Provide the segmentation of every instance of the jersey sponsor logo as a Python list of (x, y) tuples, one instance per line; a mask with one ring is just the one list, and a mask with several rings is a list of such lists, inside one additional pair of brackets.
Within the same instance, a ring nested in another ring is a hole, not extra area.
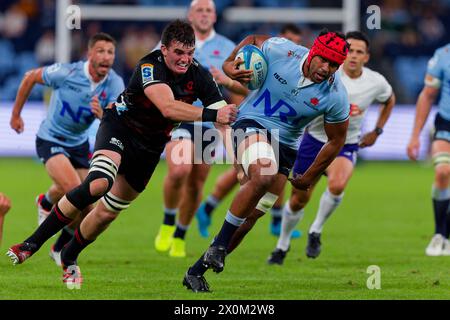
[(279, 74), (275, 72), (274, 75), (275, 79), (277, 79), (281, 84), (285, 85), (287, 84), (287, 80), (286, 80), (279, 75)]
[(82, 90), (80, 88), (73, 86), (69, 84), (68, 86), (67, 84), (67, 88), (78, 93), (80, 93)]
[(112, 137), (109, 142), (110, 143), (117, 146), (118, 147), (122, 150), (124, 150), (124, 147), (121, 141), (118, 139), (114, 137)]
[(297, 117), (297, 113), (294, 108), (282, 99), (278, 100), (272, 107), (271, 98), (271, 93), (267, 88), (263, 93), (253, 104), (254, 107), (257, 107), (264, 100), (264, 115), (268, 117), (272, 117), (276, 113), (278, 113), (279, 120), (284, 123), (293, 124), (299, 122), (293, 120)]
[(57, 71), (61, 68), (61, 63), (56, 63), (52, 65), (48, 67), (47, 67), (46, 71), (48, 75), (49, 74)]
[(154, 68), (153, 64), (146, 63), (141, 65), (141, 70), (142, 80), (143, 84), (154, 80), (153, 69)]
[(218, 50), (214, 50), (213, 53), (214, 56), (219, 56), (220, 55), (220, 51)]
[(60, 114), (60, 116), (64, 117), (66, 113), (70, 116), (75, 123), (80, 123), (81, 119), (85, 119), (83, 120), (88, 124), (89, 124), (94, 120), (94, 116), (90, 108), (81, 106), (79, 106), (77, 111), (75, 112), (71, 107), (69, 103), (65, 101), (62, 101), (62, 108)]
[(54, 146), (50, 148), (50, 153), (53, 154), (65, 153), (65, 151), (63, 147), (56, 147)]
[(273, 38), (269, 38), (268, 41), (274, 44), (281, 44), (287, 42), (288, 40), (284, 38), (275, 37)]
[(319, 99), (315, 97), (314, 97), (310, 99), (310, 103), (315, 106), (317, 106), (319, 103)]

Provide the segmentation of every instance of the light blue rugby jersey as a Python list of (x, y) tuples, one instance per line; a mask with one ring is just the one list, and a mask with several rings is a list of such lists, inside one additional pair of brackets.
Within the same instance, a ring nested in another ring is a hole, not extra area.
[(440, 86), (441, 92), (440, 99), (438, 104), (439, 110), (439, 114), (445, 119), (450, 121), (450, 44), (449, 44), (436, 50), (433, 57), (429, 60), (428, 64), (427, 73), (428, 74), (440, 80)]
[(111, 69), (105, 79), (100, 82), (93, 91), (87, 73), (87, 66), (83, 60), (78, 62), (63, 64), (58, 63), (45, 67), (43, 71), (43, 78), (45, 85), (53, 89), (47, 116), (41, 124), (37, 134), (39, 138), (69, 147), (77, 146), (85, 142), (88, 138), (88, 129), (95, 119), (90, 106), (91, 99), (96, 95), (98, 96), (100, 105), (104, 108), (110, 103), (115, 101), (119, 95), (124, 89), (124, 84), (122, 78)]
[[(323, 114), (326, 122), (331, 123), (338, 123), (347, 120), (349, 116), (350, 105), (348, 99), (347, 93), (337, 73), (327, 81), (316, 84), (303, 77), (302, 67), (310, 50), (283, 38), (274, 37), (265, 41), (262, 48), (268, 63), (268, 71), (266, 80), (261, 88), (252, 92), (241, 104), (237, 120), (246, 119), (253, 119), (267, 129), (284, 144), (294, 149), (299, 149), (299, 139), (308, 123), (318, 116)], [(278, 128), (278, 135), (275, 133)]]

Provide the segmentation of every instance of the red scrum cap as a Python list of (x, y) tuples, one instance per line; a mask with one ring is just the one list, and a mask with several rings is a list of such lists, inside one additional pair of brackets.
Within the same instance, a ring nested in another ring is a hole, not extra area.
[(310, 50), (307, 60), (308, 66), (314, 56), (318, 55), (328, 60), (336, 63), (340, 65), (345, 61), (348, 51), (349, 45), (344, 39), (334, 32), (327, 32), (323, 33), (316, 38)]

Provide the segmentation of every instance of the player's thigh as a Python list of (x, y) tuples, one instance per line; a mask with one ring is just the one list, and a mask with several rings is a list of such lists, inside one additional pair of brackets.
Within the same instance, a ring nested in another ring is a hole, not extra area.
[(114, 196), (125, 201), (132, 201), (137, 198), (140, 193), (133, 188), (128, 182), (124, 175), (122, 174), (118, 174), (110, 191)]
[(76, 171), (78, 175), (79, 176), (81, 181), (85, 181), (83, 180), (87, 177), (88, 173), (89, 170), (85, 168), (77, 168)]
[(202, 188), (207, 178), (210, 171), (211, 165), (203, 163), (201, 164), (196, 164), (192, 166), (192, 169), (189, 175), (188, 180), (188, 187), (192, 186), (196, 188)]
[(81, 180), (76, 170), (73, 166), (69, 159), (63, 154), (58, 154), (46, 160), (45, 166), (47, 171), (49, 175), (56, 185), (60, 188), (65, 192), (67, 192), (81, 183)]
[(292, 187), (291, 194), (289, 201), (292, 210), (297, 211), (305, 207), (309, 201), (313, 193), (318, 181), (319, 181), (321, 176), (319, 176), (313, 183), (308, 190), (303, 190)]
[(169, 175), (176, 176), (180, 178), (186, 177), (192, 169), (193, 159), (194, 146), (193, 142), (189, 139), (181, 138), (183, 139), (174, 140), (167, 143), (166, 148), (166, 159), (168, 167)]
[(328, 183), (329, 187), (332, 187), (338, 189), (344, 189), (346, 186), (352, 175), (354, 167), (353, 163), (348, 158), (339, 156), (334, 159), (327, 169), (326, 171), (328, 178)]

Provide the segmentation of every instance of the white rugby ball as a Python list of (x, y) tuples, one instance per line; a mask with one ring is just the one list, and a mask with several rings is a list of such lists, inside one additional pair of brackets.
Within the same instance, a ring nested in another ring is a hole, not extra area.
[(245, 62), (239, 66), (240, 69), (253, 70), (253, 76), (251, 80), (247, 85), (248, 89), (253, 90), (259, 89), (265, 81), (267, 75), (268, 67), (267, 61), (263, 53), (257, 46), (251, 45), (244, 45), (238, 52), (235, 59), (240, 58)]

